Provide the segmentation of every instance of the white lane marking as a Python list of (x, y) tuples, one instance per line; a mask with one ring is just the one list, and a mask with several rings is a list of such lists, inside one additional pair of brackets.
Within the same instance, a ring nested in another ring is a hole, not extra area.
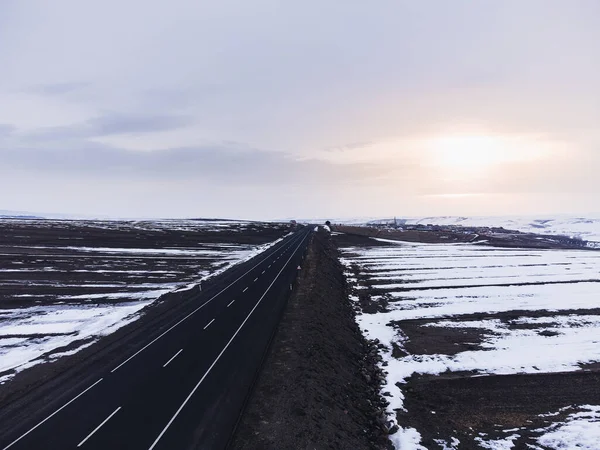
[(214, 318), (202, 329), (206, 330), (215, 320), (215, 318)]
[(183, 350), (184, 349), (180, 349), (176, 354), (163, 365), (163, 369), (165, 367), (175, 359)]
[(217, 297), (229, 288), (246, 275), (253, 270), (259, 265), (263, 263), (266, 258), (265, 258), (250, 269), (207, 301), (194, 310), (175, 324), (160, 335), (120, 364), (110, 372), (113, 373), (147, 348), (155, 342), (161, 338), (173, 329), (186, 320)]
[(293, 290), (292, 284), (290, 284), (290, 290)]
[(253, 282), (255, 282), (259, 279), (257, 278), (259, 277), (255, 278)]
[(227, 306), (228, 307), (230, 307), (235, 301), (235, 299), (231, 301)]
[(264, 271), (263, 269), (262, 274), (265, 274), (265, 270)]
[(241, 324), (206, 372), (187, 397), (153, 443), (148, 450), (153, 450), (171, 425), (180, 413), (204, 380), (208, 375), (235, 338), (271, 288), (275, 283), (300, 246), (302, 245), (306, 237), (305, 236), (275, 278)]
[(271, 264), (267, 267), (269, 268), (273, 265)]
[(120, 407), (119, 407), (99, 425), (82, 441), (76, 447), (80, 447), (94, 434), (107, 422), (122, 408)]
[(33, 431), (59, 412), (80, 397), (99, 383), (104, 379), (101, 378), (93, 384), (60, 408), (50, 415), (45, 419), (33, 427), (28, 431), (21, 436), (3, 449), (6, 450), (13, 446), (16, 443)]
[(247, 287), (241, 292), (246, 292), (248, 289), (248, 287)]

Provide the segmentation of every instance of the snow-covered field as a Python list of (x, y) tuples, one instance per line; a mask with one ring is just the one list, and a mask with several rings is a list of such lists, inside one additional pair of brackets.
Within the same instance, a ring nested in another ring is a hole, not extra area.
[(197, 283), (258, 254), (288, 232), (278, 225), (264, 225), (217, 221), (161, 221), (149, 222), (21, 220), (0, 220), (0, 357), (0, 384), (27, 367), (78, 351), (139, 317), (140, 311), (162, 295), (173, 290), (193, 288)]
[[(429, 224), (451, 226), (480, 227), (502, 227), (506, 229), (530, 233), (556, 235), (561, 235), (580, 238), (589, 241), (600, 242), (600, 214), (591, 214), (583, 216), (560, 215), (552, 216), (500, 216), (470, 217), (448, 216), (416, 217), (397, 217), (397, 223), (411, 225), (425, 225)], [(390, 221), (390, 219), (377, 219), (369, 221), (373, 223)], [(348, 223), (357, 223), (357, 220), (349, 220)]]
[[(600, 317), (594, 309), (600, 307), (600, 253), (572, 250), (530, 250), (483, 248), (473, 245), (436, 245), (387, 242), (382, 246), (347, 247), (343, 249), (343, 262), (347, 268), (347, 276), (354, 289), (353, 299), (359, 304), (369, 303), (376, 306), (376, 312), (362, 313), (356, 319), (367, 338), (377, 339), (387, 347), (383, 352), (387, 381), (383, 391), (391, 394), (389, 412), (391, 416), (404, 408), (405, 393), (402, 387), (414, 374), (444, 375), (469, 372), (473, 376), (500, 374), (532, 374), (579, 371), (584, 365), (600, 361)], [(532, 448), (558, 449), (569, 448), (600, 449), (598, 405), (572, 405), (573, 411), (566, 419), (530, 433)], [(481, 433), (475, 441), (483, 449), (514, 449), (521, 432), (509, 429), (501, 439), (492, 439)], [(393, 436), (397, 449), (421, 449), (419, 431), (407, 427)], [(452, 335), (452, 328), (460, 335), (453, 348), (444, 337), (441, 346), (430, 340), (428, 334)], [(440, 442), (439, 448), (455, 448), (452, 437)], [(403, 356), (392, 357), (394, 347)]]

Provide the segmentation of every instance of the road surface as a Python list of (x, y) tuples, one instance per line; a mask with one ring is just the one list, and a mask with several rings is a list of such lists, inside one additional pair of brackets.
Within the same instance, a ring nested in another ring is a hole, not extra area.
[(134, 339), (126, 341), (84, 373), (35, 399), (12, 416), (16, 423), (0, 411), (0, 419), (6, 423), (0, 429), (0, 450), (126, 449), (131, 450), (218, 449), (226, 446), (262, 360), (300, 267), (308, 244), (311, 227), (305, 227), (250, 261), (232, 269), (205, 286), (190, 305), (158, 326), (145, 330)]

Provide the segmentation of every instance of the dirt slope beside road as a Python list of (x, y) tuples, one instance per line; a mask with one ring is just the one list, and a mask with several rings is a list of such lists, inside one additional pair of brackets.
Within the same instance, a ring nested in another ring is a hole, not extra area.
[(381, 414), (382, 400), (379, 396), (374, 357), (376, 353), (362, 336), (355, 322), (353, 309), (347, 298), (345, 281), (342, 268), (337, 259), (337, 252), (328, 234), (321, 232), (314, 234), (298, 285), (290, 299), (273, 342), (237, 430), (230, 444), (231, 449), (275, 449), (279, 450), (318, 449), (375, 449), (390, 448)]

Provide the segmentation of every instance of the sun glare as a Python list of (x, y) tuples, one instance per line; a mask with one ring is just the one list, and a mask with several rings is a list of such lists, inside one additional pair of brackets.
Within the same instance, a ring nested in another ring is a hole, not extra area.
[(431, 140), (429, 144), (431, 163), (444, 169), (455, 172), (466, 171), (473, 173), (482, 172), (505, 163), (530, 160), (540, 158), (544, 153), (544, 149), (539, 143), (523, 137), (515, 136), (508, 137), (489, 135), (455, 135)]
[(433, 155), (435, 164), (451, 169), (481, 170), (512, 158), (506, 153), (510, 151), (503, 144), (502, 139), (489, 136), (454, 136), (434, 140), (432, 144)]

